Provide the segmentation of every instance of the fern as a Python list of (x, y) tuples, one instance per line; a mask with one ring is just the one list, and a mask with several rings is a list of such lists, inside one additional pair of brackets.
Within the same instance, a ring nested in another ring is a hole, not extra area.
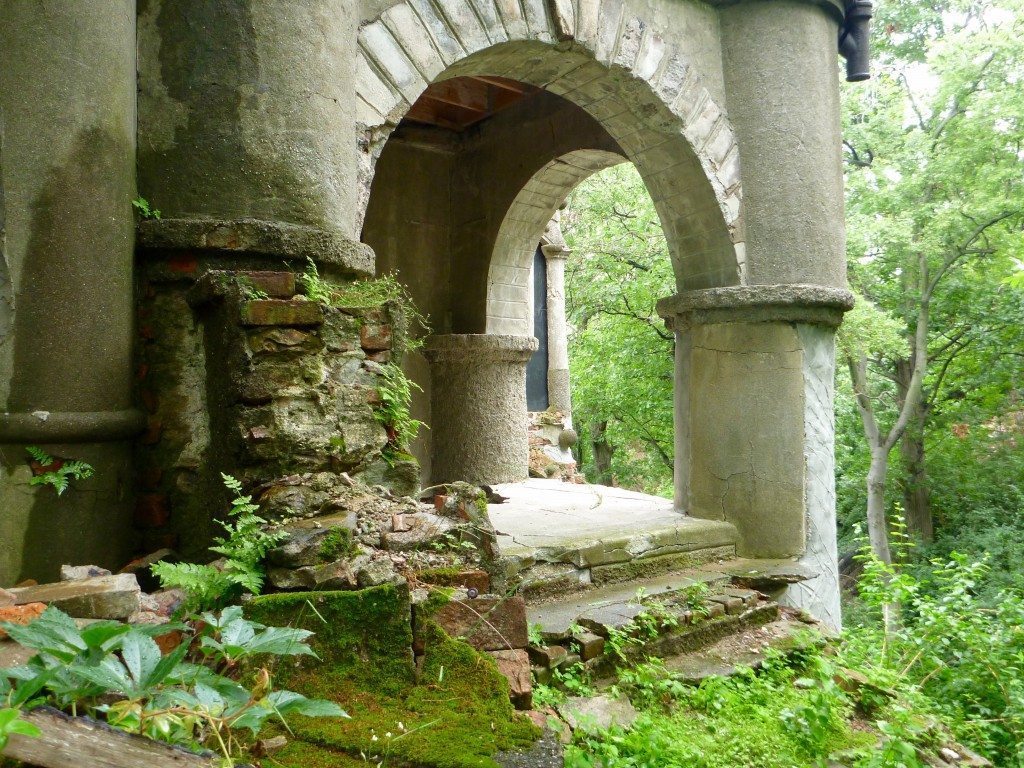
[(194, 610), (220, 607), (243, 590), (257, 595), (263, 587), (265, 574), (262, 563), (267, 552), (287, 536), (283, 531), (267, 531), (268, 521), (257, 514), (259, 509), (250, 496), (243, 494), (243, 486), (235, 477), (221, 473), (224, 484), (235, 496), (228, 514), (229, 520), (220, 522), (226, 535), (215, 538), (216, 544), (210, 550), (225, 557), (224, 567), (209, 565), (157, 563), (153, 568), (163, 587), (182, 589), (188, 596), (187, 607)]
[(94, 468), (84, 461), (60, 459), (50, 455), (37, 446), (27, 446), (26, 451), (33, 460), (33, 476), (29, 482), (32, 486), (45, 485), (51, 485), (56, 491), (58, 496), (62, 495), (69, 487), (71, 479), (79, 480), (90, 477), (94, 474)]

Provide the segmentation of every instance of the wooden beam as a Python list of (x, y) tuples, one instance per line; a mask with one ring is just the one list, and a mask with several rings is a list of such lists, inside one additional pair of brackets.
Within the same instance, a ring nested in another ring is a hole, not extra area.
[(221, 765), (220, 759), (212, 753), (200, 754), (125, 732), (91, 719), (82, 717), (74, 718), (47, 706), (23, 713), (22, 718), (38, 727), (43, 734), (36, 739), (13, 734), (0, 755), (42, 768), (215, 768)]

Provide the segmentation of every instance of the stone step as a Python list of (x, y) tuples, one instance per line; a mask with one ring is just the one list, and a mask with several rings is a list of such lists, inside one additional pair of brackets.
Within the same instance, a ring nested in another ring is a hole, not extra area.
[(538, 627), (542, 637), (547, 642), (554, 642), (566, 638), (570, 626), (576, 623), (581, 616), (589, 614), (592, 621), (596, 621), (593, 614), (598, 613), (611, 619), (615, 616), (621, 616), (623, 624), (640, 612), (635, 598), (640, 590), (646, 597), (666, 597), (683, 591), (698, 582), (706, 583), (715, 591), (731, 584), (729, 575), (707, 568), (670, 574), (654, 578), (607, 585), (545, 602), (527, 602), (527, 620), (531, 627)]

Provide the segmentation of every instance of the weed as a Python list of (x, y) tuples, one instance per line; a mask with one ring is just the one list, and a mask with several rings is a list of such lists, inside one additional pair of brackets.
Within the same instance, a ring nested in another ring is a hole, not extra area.
[(31, 457), (30, 466), (34, 474), (29, 481), (30, 485), (51, 485), (59, 497), (68, 489), (71, 479), (79, 480), (90, 477), (94, 474), (94, 468), (84, 461), (55, 458), (36, 446), (27, 446), (26, 451)]

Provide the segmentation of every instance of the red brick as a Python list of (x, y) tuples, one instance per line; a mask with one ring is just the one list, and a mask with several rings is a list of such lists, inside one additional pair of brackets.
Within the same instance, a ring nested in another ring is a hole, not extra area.
[(265, 271), (247, 271), (238, 273), (239, 282), (244, 287), (251, 287), (263, 292), (272, 299), (290, 299), (296, 294), (296, 282), (294, 273), (289, 272)]
[[(429, 616), (418, 615), (417, 628), (431, 618), (450, 636), (461, 639), (479, 651), (524, 649), (528, 645), (526, 612), (524, 599), (520, 596), (506, 597), (491, 595), (482, 595), (474, 599), (468, 598), (464, 592), (457, 592), (450, 601)], [(423, 609), (417, 605), (418, 612)]]
[(366, 352), (377, 351), (384, 351), (392, 349), (392, 326), (388, 324), (382, 324), (366, 323), (360, 329), (360, 340), (361, 346)]
[(134, 517), (136, 526), (142, 528), (158, 528), (166, 526), (169, 520), (169, 510), (166, 496), (159, 494), (140, 494), (136, 500)]
[(146, 445), (153, 445), (160, 441), (162, 434), (162, 420), (154, 416), (147, 418), (147, 424), (146, 431), (139, 440)]
[(491, 656), (495, 661), (499, 670), (509, 682), (510, 698), (518, 710), (532, 710), (532, 679), (529, 658), (525, 650), (490, 651)]
[(261, 299), (247, 301), (242, 305), (241, 314), (241, 322), (247, 326), (312, 326), (321, 324), (323, 320), (323, 312), (321, 306), (317, 303), (309, 301), (295, 301), (275, 299)]
[(183, 274), (193, 274), (196, 270), (198, 266), (198, 261), (194, 254), (188, 253), (173, 255), (168, 261), (168, 269), (172, 272)]
[(430, 570), (420, 574), (420, 581), (438, 586), (459, 587), (466, 589), (472, 588), (482, 595), (490, 592), (490, 577), (484, 570), (466, 570), (455, 574), (442, 572), (431, 573)]
[(383, 351), (373, 352), (367, 353), (367, 359), (380, 364), (388, 364), (391, 360), (391, 353), (388, 349)]
[[(37, 618), (45, 611), (46, 607), (44, 603), (37, 602), (21, 605), (11, 606), (4, 608), (0, 608), (0, 623), (6, 622), (18, 625), (25, 625)], [(0, 640), (5, 639), (8, 635), (0, 628)]]

